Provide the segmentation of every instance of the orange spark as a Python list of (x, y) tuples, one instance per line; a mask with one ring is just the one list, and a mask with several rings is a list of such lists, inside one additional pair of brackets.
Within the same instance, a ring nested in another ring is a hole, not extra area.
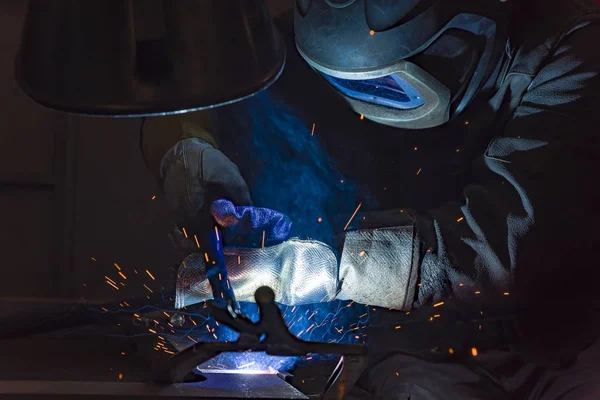
[(265, 238), (266, 233), (263, 229), (262, 242), (262, 248), (264, 248)]
[(434, 307), (438, 307), (444, 304), (444, 301), (437, 303), (432, 306)]
[(156, 331), (152, 329), (149, 329), (150, 332), (154, 334), (156, 334)]
[(376, 33), (375, 32), (374, 30), (370, 30), (369, 34), (372, 36)]
[(143, 285), (146, 289), (152, 293), (154, 292), (146, 285), (144, 283)]
[(200, 245), (198, 239), (196, 235), (194, 235), (194, 237), (197, 247), (200, 248)]
[(118, 379), (121, 380), (122, 380), (123, 376), (123, 374), (121, 373), (118, 374)]
[(349, 220), (344, 228), (344, 232), (347, 229), (353, 219), (360, 208), (362, 204), (362, 203), (363, 202), (359, 203), (357, 207)]
[(214, 228), (215, 230), (217, 242), (218, 241), (220, 240), (219, 236), (218, 227), (216, 226)]
[(399, 325), (394, 328), (396, 329), (400, 329), (401, 327), (401, 325)]
[(209, 258), (207, 253), (203, 254), (205, 255), (206, 262), (209, 262)]
[(90, 258), (95, 262), (98, 261), (93, 257)]
[(364, 119), (364, 115), (362, 113), (360, 116), (360, 120), (363, 120)]
[(155, 280), (155, 277), (153, 276), (149, 270), (145, 270), (148, 275), (149, 275), (152, 280)]
[(120, 271), (118, 273), (123, 279), (127, 279), (125, 275)]
[(476, 296), (477, 295), (481, 293), (480, 291), (475, 291)]
[(107, 285), (108, 284), (117, 290), (119, 290), (119, 289), (116, 285), (109, 281), (106, 281)]
[(461, 222), (464, 218), (465, 217), (461, 217), (457, 219), (457, 222)]
[(454, 354), (454, 349), (453, 348), (449, 348), (448, 351), (450, 354)]
[(182, 229), (182, 230), (184, 234), (185, 238), (188, 238), (188, 235), (186, 230), (183, 226)]
[(419, 169), (416, 174), (418, 176), (420, 173), (422, 169), (423, 168), (419, 168)]
[(463, 123), (466, 125), (470, 124), (469, 123), (469, 121), (467, 120)]
[(155, 200), (156, 199), (156, 195), (152, 196), (151, 200)]
[(504, 292), (504, 295), (507, 296), (509, 295), (509, 292)]
[(116, 263), (114, 263), (114, 265), (117, 269), (117, 270), (121, 271), (121, 267)]
[(314, 134), (315, 128), (315, 123), (313, 123), (311, 132), (311, 136), (315, 135)]
[(241, 262), (241, 258), (238, 254), (238, 264), (239, 266)]
[(322, 223), (322, 219), (320, 216), (318, 219), (319, 224), (321, 221)]
[(474, 356), (477, 356), (478, 354), (478, 352), (476, 348), (474, 346), (471, 350), (471, 354)]

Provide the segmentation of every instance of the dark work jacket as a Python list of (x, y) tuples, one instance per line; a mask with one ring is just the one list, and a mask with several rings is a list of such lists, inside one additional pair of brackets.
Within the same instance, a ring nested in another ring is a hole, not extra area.
[[(255, 204), (294, 214), (303, 203), (319, 198), (327, 186), (329, 196), (310, 218), (324, 217), (338, 230), (333, 213), (344, 213), (346, 221), (358, 203), (363, 202), (361, 211), (406, 210), (399, 223), (415, 223), (422, 252), (415, 268), (439, 284), (419, 289), (418, 308), (407, 319), (421, 314), (425, 322), (440, 310), (431, 308), (432, 302), (445, 301), (446, 314), (473, 322), (462, 325), (450, 322), (454, 335), (446, 327), (410, 338), (393, 331), (396, 347), (403, 351), (433, 353), (448, 347), (469, 347), (483, 341), (487, 314), (503, 314), (486, 325), (494, 324), (489, 343), (518, 342), (524, 353), (544, 364), (568, 362), (598, 334), (598, 261), (593, 254), (598, 242), (598, 128), (600, 120), (600, 17), (593, 1), (555, 0), (522, 2), (530, 11), (520, 13), (493, 81), (464, 112), (442, 127), (416, 131), (385, 127), (359, 118), (328, 85), (302, 61), (295, 48), (290, 15), (285, 15), (278, 23), (288, 43), (288, 59), (283, 75), (267, 92), (241, 103), (219, 109), (222, 134), (233, 135), (223, 150), (237, 163), (250, 186)], [(266, 98), (302, 120), (303, 131), (273, 133)], [(296, 162), (316, 163), (314, 175), (321, 176), (319, 191), (300, 179), (285, 179), (291, 170), (275, 162), (281, 158), (289, 164)], [(332, 160), (342, 177), (328, 178), (330, 170), (309, 157), (315, 142)], [(503, 321), (505, 309), (516, 311), (517, 324), (503, 333)], [(344, 188), (350, 181), (354, 185), (351, 197)], [(264, 182), (279, 181), (279, 190)]]

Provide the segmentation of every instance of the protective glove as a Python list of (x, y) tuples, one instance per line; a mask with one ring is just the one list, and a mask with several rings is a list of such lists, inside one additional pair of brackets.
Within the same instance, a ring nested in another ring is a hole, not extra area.
[(189, 226), (216, 198), (226, 198), (238, 204), (245, 205), (252, 204), (248, 187), (239, 170), (235, 164), (221, 152), (205, 141), (196, 137), (183, 139), (170, 148), (161, 161), (160, 170), (160, 177), (163, 183), (164, 192), (167, 204), (173, 214), (174, 222), (180, 226)]
[[(291, 223), (287, 217), (273, 210), (253, 207), (235, 206), (229, 201), (221, 200), (214, 203), (210, 210), (216, 222), (223, 227), (226, 246), (235, 246), (252, 244), (256, 247), (224, 247), (224, 254), (230, 282), (238, 301), (254, 301), (254, 292), (258, 287), (266, 285), (274, 290), (277, 302), (289, 305), (307, 304), (338, 299), (400, 309), (410, 309), (416, 284), (416, 273), (411, 270), (414, 255), (394, 252), (413, 240), (412, 226), (353, 231), (347, 234), (340, 266), (332, 248), (321, 242), (310, 240), (288, 239)], [(176, 307), (181, 307), (212, 299), (211, 289), (206, 277), (204, 258), (201, 253), (192, 253), (180, 265), (176, 294)]]

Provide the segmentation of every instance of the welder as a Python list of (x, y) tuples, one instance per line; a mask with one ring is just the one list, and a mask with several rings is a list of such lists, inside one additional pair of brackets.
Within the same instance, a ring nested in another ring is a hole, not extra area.
[[(592, 267), (597, 262), (589, 251), (598, 241), (594, 194), (589, 189), (598, 173), (597, 106), (600, 102), (600, 54), (595, 43), (600, 35), (600, 9), (591, 1), (470, 1), (295, 0), (293, 48), (288, 57), (288, 71), (293, 68), (294, 76), (284, 74), (274, 88), (294, 102), (293, 87), (306, 115), (325, 115), (343, 126), (345, 137), (323, 137), (328, 147), (348, 145), (335, 160), (348, 176), (369, 186), (381, 208), (390, 209), (385, 224), (366, 226), (356, 220), (347, 232), (339, 261), (328, 244), (289, 238), (290, 221), (280, 212), (252, 206), (250, 192), (237, 166), (218, 150), (208, 112), (148, 120), (144, 127), (143, 143), (147, 161), (163, 182), (168, 203), (180, 216), (175, 234), (181, 240), (186, 219), (207, 206), (238, 247), (226, 249), (232, 287), (239, 301), (252, 300), (253, 288), (266, 283), (275, 289), (278, 302), (294, 304), (343, 299), (407, 311), (445, 302), (466, 311), (499, 305), (507, 298), (516, 298), (519, 314), (548, 330), (534, 338), (540, 343), (559, 334), (567, 343), (554, 343), (582, 354), (561, 365), (549, 354), (519, 354), (515, 351), (479, 355), (477, 366), (462, 362), (433, 363), (422, 355), (395, 355), (374, 366), (361, 382), (361, 387), (376, 397), (393, 394), (398, 398), (508, 398), (579, 399), (600, 397), (597, 375), (600, 357), (594, 314), (597, 308)], [(211, 296), (206, 281), (198, 281), (178, 293), (179, 307)], [(175, 142), (154, 146), (149, 136), (173, 131)], [(371, 154), (358, 170), (357, 158)], [(519, 336), (527, 324), (522, 322), (515, 330)], [(309, 66), (294, 66), (294, 57)], [(364, 128), (348, 128), (361, 120)], [(366, 135), (346, 134), (346, 128)], [(198, 256), (186, 264), (202, 263)], [(281, 30), (292, 35), (285, 23)], [(312, 68), (313, 77), (303, 77)]]

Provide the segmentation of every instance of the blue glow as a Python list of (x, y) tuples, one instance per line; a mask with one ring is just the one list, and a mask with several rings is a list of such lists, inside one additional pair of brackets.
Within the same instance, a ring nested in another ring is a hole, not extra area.
[(349, 97), (363, 101), (384, 106), (400, 109), (413, 109), (423, 105), (424, 101), (415, 88), (395, 74), (388, 75), (383, 77), (363, 80), (353, 80), (338, 78), (322, 73), (328, 82), (338, 90)]

